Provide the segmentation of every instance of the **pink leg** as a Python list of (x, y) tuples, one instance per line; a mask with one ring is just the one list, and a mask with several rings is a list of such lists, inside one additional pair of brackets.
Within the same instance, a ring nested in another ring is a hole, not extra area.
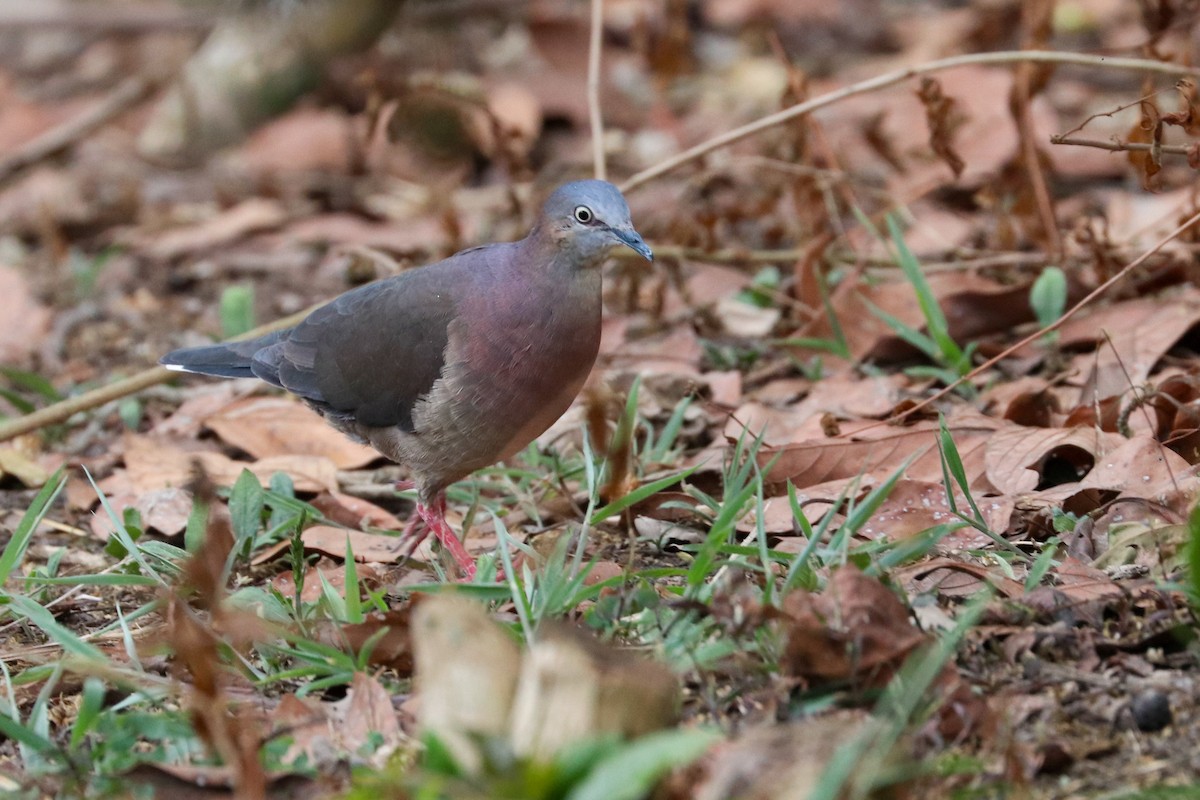
[[(439, 492), (432, 505), (428, 506), (421, 502), (417, 502), (416, 511), (401, 536), (406, 540), (405, 551), (410, 556), (431, 531), (454, 558), (466, 580), (474, 579), (476, 571), (474, 561), (467, 552), (464, 546), (445, 520), (445, 495)], [(402, 481), (397, 483), (397, 489), (405, 489), (414, 487), (411, 481)]]
[(427, 531), (432, 531), (442, 545), (453, 557), (466, 580), (474, 579), (476, 571), (474, 560), (466, 551), (464, 545), (445, 520), (445, 495), (440, 493), (429, 507), (422, 503), (417, 504), (416, 512)]
[(400, 538), (405, 541), (405, 548), (404, 550), (406, 557), (411, 556), (428, 535), (429, 529), (422, 518), (419, 514), (414, 514), (410, 519), (401, 534)]

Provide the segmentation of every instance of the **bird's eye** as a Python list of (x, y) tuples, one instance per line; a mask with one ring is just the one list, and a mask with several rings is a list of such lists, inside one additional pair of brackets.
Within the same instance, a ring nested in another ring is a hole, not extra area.
[(594, 214), (590, 208), (581, 205), (576, 207), (574, 210), (574, 217), (579, 223), (588, 224), (594, 221)]

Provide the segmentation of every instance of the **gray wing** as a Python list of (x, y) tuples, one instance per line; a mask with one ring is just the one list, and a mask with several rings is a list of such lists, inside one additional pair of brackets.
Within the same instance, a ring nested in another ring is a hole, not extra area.
[(454, 296), (471, 283), (470, 262), (476, 259), (452, 259), (346, 292), (313, 313), (287, 333), (286, 337), (256, 353), (251, 367), (258, 377), (303, 397), (321, 409), (372, 427), (397, 426), (411, 433), (415, 402), (428, 393), (442, 372), (449, 335), (448, 327), (458, 313)]

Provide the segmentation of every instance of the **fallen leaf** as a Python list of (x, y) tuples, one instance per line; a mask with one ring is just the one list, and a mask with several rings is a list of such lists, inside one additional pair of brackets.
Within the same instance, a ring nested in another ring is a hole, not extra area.
[(339, 173), (351, 168), (352, 161), (351, 144), (353, 134), (352, 121), (346, 112), (333, 107), (317, 108), (303, 106), (291, 110), (266, 124), (254, 132), (229, 156), (229, 160), (241, 170), (275, 175), (289, 172), (328, 171)]
[[(315, 602), (321, 597), (326, 582), (341, 595), (345, 595), (346, 581), (345, 563), (333, 563), (328, 558), (306, 568), (300, 599), (305, 602)], [(295, 593), (295, 577), (291, 571), (276, 574), (271, 581), (272, 586), (286, 597), (293, 597)], [(378, 575), (369, 564), (363, 564), (357, 567), (357, 576), (360, 583), (371, 585), (378, 585)]]
[(808, 800), (817, 789), (826, 766), (831, 763), (841, 748), (851, 746), (862, 734), (868, 717), (865, 712), (839, 710), (825, 716), (804, 718), (779, 725), (762, 725), (751, 728), (735, 739), (718, 744), (702, 761), (704, 768), (700, 784), (687, 789), (685, 795), (701, 800), (732, 800), (739, 797), (748, 800)]
[(1006, 598), (1021, 597), (1026, 592), (1022, 583), (1006, 576), (998, 570), (952, 558), (935, 558), (927, 561), (901, 567), (892, 573), (893, 578), (911, 594), (915, 595), (933, 593), (952, 598), (973, 596), (988, 586), (993, 587)]
[(139, 233), (127, 243), (156, 260), (173, 260), (191, 253), (229, 244), (250, 234), (278, 227), (286, 221), (288, 215), (283, 205), (277, 201), (263, 198), (251, 198), (196, 224), (151, 235)]
[(1003, 493), (1017, 494), (1032, 491), (1040, 486), (1046, 487), (1079, 481), (1112, 451), (1123, 445), (1126, 440), (1121, 436), (1086, 427), (1056, 428), (1027, 427), (1011, 424), (996, 430), (987, 442), (985, 459), (988, 481)]
[[(907, 428), (877, 426), (860, 432), (853, 438), (811, 440), (778, 447), (763, 447), (758, 454), (759, 463), (765, 469), (770, 465), (765, 478), (775, 485), (790, 480), (797, 488), (883, 471), (890, 473), (907, 458), (916, 457), (904, 474), (914, 480), (941, 481), (943, 476), (937, 441), (939, 429), (936, 422), (922, 422)], [(962, 460), (972, 490), (990, 489), (985, 468), (984, 454), (996, 432), (1005, 423), (981, 415), (962, 413), (946, 421)]]
[(393, 706), (391, 693), (373, 677), (363, 672), (355, 672), (348, 691), (349, 695), (339, 728), (343, 751), (365, 759), (367, 764), (379, 769), (385, 765), (404, 738), (396, 711)]
[(1101, 307), (1087, 315), (1071, 319), (1059, 332), (1061, 347), (1077, 349), (1084, 345), (1094, 345), (1097, 351), (1081, 361), (1088, 377), (1076, 403), (1070, 405), (1088, 406), (1095, 401), (1126, 393), (1132, 387), (1145, 382), (1151, 370), (1182, 337), (1200, 322), (1200, 290), (1188, 286), (1169, 301), (1156, 297), (1136, 299)]
[(187, 450), (178, 439), (151, 435), (127, 434), (123, 441), (126, 469), (117, 471), (100, 483), (101, 489), (108, 493), (123, 491), (142, 493), (157, 489), (182, 486), (189, 480), (193, 461), (199, 461), (214, 482), (221, 486), (232, 486), (244, 469), (249, 469), (265, 486), (275, 472), (283, 472), (292, 478), (297, 492), (337, 491), (337, 467), (327, 458), (315, 456), (272, 456), (252, 463), (236, 461), (220, 453), (210, 450)]
[(335, 558), (345, 560), (347, 553), (346, 546), (348, 540), (356, 561), (370, 563), (394, 563), (405, 558), (406, 541), (404, 537), (365, 533), (324, 525), (315, 525), (307, 528), (301, 534), (302, 542), (307, 549), (314, 550)]
[(206, 419), (253, 390), (247, 388), (248, 381), (215, 381), (196, 385), (189, 388), (183, 401), (171, 415), (156, 423), (150, 431), (156, 435), (181, 437), (195, 437), (200, 431)]
[(34, 298), (21, 271), (12, 267), (0, 265), (0, 319), (3, 323), (0, 327), (0, 363), (12, 366), (24, 366), (45, 340), (50, 324), (50, 312)]
[(0, 481), (7, 476), (11, 476), (19, 481), (28, 488), (37, 488), (43, 485), (50, 477), (50, 473), (19, 450), (11, 447), (0, 447)]
[[(184, 532), (193, 505), (191, 495), (183, 488), (171, 487), (142, 492), (118, 492), (107, 495), (109, 506), (118, 519), (122, 519), (126, 509), (133, 509), (139, 513), (144, 530), (153, 530), (166, 537), (172, 537)], [(112, 534), (114, 527), (111, 519), (106, 512), (98, 510), (90, 516), (90, 528), (97, 537), (105, 540)]]
[(355, 469), (380, 459), (380, 454), (372, 448), (355, 442), (329, 425), (315, 412), (293, 398), (277, 396), (247, 398), (229, 405), (205, 419), (205, 425), (225, 441), (259, 459), (287, 455), (318, 456), (329, 460), (339, 469)]
[(928, 639), (912, 625), (907, 608), (890, 589), (850, 565), (833, 572), (825, 589), (819, 593), (796, 591), (784, 598), (782, 609), (788, 618), (785, 627), (787, 641), (782, 666), (787, 673), (814, 685), (849, 680), (859, 685), (884, 686), (912, 650)]
[(312, 499), (310, 503), (324, 514), (326, 518), (339, 524), (361, 529), (371, 528), (394, 531), (402, 530), (405, 526), (403, 522), (386, 510), (362, 498), (338, 492), (325, 492)]

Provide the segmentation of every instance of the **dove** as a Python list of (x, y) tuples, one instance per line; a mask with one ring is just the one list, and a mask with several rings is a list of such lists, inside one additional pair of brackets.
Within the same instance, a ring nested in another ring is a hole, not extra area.
[(625, 246), (650, 261), (654, 254), (631, 223), (629, 207), (617, 187), (605, 181), (586, 180), (563, 184), (548, 197), (529, 234), (517, 242), (488, 244), (464, 250), (443, 260), (350, 290), (317, 309), (294, 327), (255, 339), (174, 350), (159, 361), (169, 369), (230, 378), (255, 377), (298, 396), (334, 427), (407, 468), (418, 494), (415, 513), (404, 534), (414, 546), (432, 531), (468, 580), (476, 574), (474, 562), (445, 519), (447, 487), (475, 471), (520, 452), (566, 411), (588, 377), (599, 351), (601, 320), (601, 265), (613, 248)]

